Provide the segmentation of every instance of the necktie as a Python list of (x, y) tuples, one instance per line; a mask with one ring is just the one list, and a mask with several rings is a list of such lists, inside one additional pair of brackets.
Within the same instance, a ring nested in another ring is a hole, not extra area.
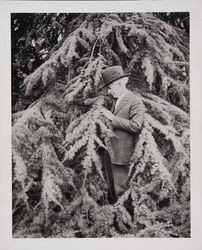
[(113, 102), (111, 111), (113, 114), (115, 110), (115, 106), (118, 98), (113, 98)]

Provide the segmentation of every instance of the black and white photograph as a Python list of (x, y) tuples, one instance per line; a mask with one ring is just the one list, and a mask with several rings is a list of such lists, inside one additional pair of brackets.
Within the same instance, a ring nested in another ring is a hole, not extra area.
[(187, 238), (191, 237), (190, 182), (190, 12), (106, 12), (72, 13), (68, 12), (52, 13), (14, 13), (10, 13), (11, 36), (11, 86), (12, 108), (12, 238)]

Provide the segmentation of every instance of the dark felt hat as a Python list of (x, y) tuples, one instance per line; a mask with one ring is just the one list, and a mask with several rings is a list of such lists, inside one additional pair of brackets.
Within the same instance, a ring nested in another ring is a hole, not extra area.
[(121, 66), (113, 66), (111, 67), (110, 67), (104, 70), (101, 74), (104, 84), (100, 89), (100, 90), (109, 85), (115, 81), (125, 77), (128, 77), (129, 75), (130, 74), (125, 74)]

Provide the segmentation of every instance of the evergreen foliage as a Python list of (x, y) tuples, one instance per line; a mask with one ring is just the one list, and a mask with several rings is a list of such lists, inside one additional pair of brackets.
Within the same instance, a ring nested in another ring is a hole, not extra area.
[[(190, 237), (190, 217), (189, 110), (189, 38), (185, 31), (166, 23), (151, 13), (93, 13), (85, 14), (77, 15), (79, 22), (72, 20), (71, 27), (65, 34), (65, 39), (38, 68), (26, 77), (23, 83), (26, 97), (32, 96), (40, 89), (42, 95), (26, 109), (13, 114), (12, 142), (13, 168), (13, 237)], [(109, 108), (111, 104), (107, 95), (98, 91), (102, 84), (100, 74), (104, 68), (117, 64), (122, 65), (126, 72), (131, 72), (129, 88), (135, 90), (142, 99), (146, 109), (143, 127), (138, 138), (129, 172), (130, 182), (129, 188), (113, 206), (108, 203), (106, 177), (103, 169), (102, 148), (110, 151), (109, 137), (113, 136), (109, 121), (101, 115), (100, 109), (103, 105)]]

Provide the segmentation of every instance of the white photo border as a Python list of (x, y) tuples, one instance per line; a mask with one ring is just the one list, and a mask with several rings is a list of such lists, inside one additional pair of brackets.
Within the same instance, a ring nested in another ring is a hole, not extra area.
[[(201, 134), (202, 126), (202, 97), (202, 86), (201, 79), (202, 65), (201, 61), (202, 51), (202, 2), (199, 0), (186, 1), (176, 0), (148, 1), (143, 1), (8, 1), (0, 2), (0, 71), (1, 75), (0, 82), (0, 109), (1, 107), (0, 137), (1, 141), (0, 146), (1, 165), (0, 170), (0, 195), (1, 199), (0, 206), (0, 239), (1, 249), (10, 250), (21, 250), (25, 249), (34, 250), (56, 249), (60, 250), (64, 249), (68, 249), (72, 250), (77, 249), (94, 249), (98, 250), (105, 249), (122, 249), (129, 248), (149, 250), (171, 250), (202, 250), (202, 244), (202, 168), (201, 164), (202, 148), (202, 138)], [(94, 239), (29, 239), (16, 239), (12, 238), (12, 184), (11, 161), (11, 43), (10, 14), (17, 13), (58, 12), (123, 12), (190, 12), (190, 92), (191, 108), (190, 106), (191, 121), (190, 125), (191, 131), (191, 237), (186, 239), (180, 238), (176, 239), (172, 238), (160, 238), (156, 239), (152, 238), (120, 238), (106, 239), (102, 238)]]

